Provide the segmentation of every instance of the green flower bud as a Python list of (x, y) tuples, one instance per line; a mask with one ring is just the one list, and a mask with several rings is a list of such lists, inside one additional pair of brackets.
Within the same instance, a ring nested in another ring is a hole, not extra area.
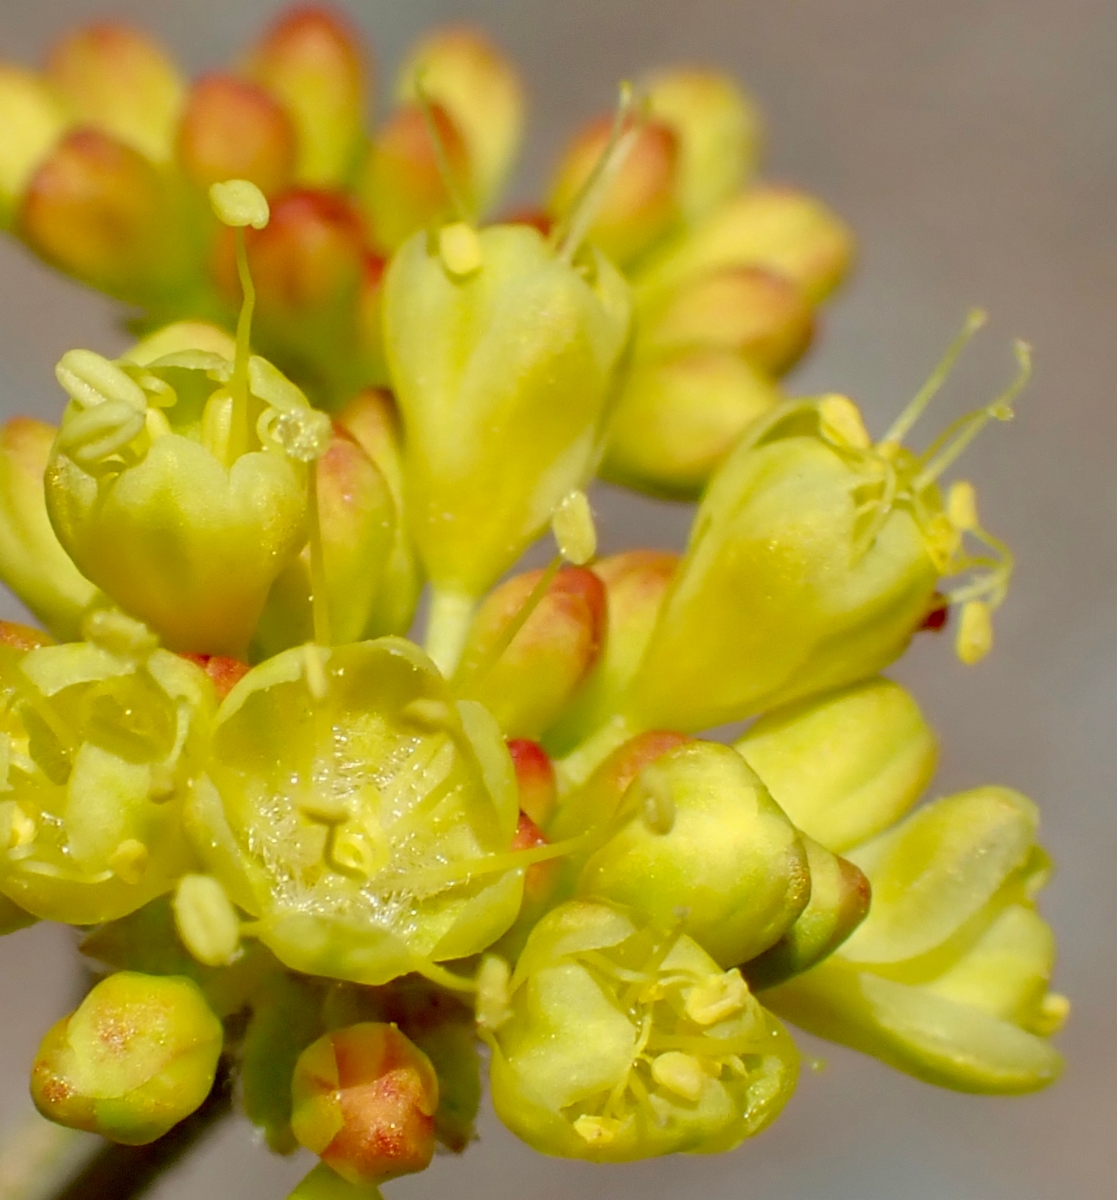
[(235, 363), (206, 350), (174, 352), (147, 362), (129, 358), (114, 363), (88, 351), (70, 351), (60, 362), (57, 375), (72, 398), (58, 433), (46, 478), (47, 507), (58, 539), (81, 569), (121, 605), (150, 624), (172, 649), (243, 657), (273, 581), (306, 540), (306, 462), (325, 448), (329, 420), (311, 409), (302, 393), (264, 359), (252, 358), (243, 380)]
[(583, 567), (565, 567), (553, 575), (541, 599), (508, 643), (508, 631), (544, 581), (542, 569), (515, 576), (498, 587), (481, 604), (467, 638), (457, 676), (461, 690), (484, 704), (509, 738), (537, 738), (558, 719), (595, 665), (602, 646), (605, 618), (605, 589), (595, 573)]
[(460, 130), (468, 151), (469, 169), (469, 190), (482, 213), (493, 202), (507, 179), (521, 140), (525, 103), (523, 85), (513, 64), (483, 34), (473, 29), (453, 26), (426, 35), (411, 49), (397, 73), (396, 94), (399, 101), (416, 101), (425, 96), (446, 111)]
[(492, 718), (475, 702), (456, 702), (445, 681), (417, 647), (398, 638), (331, 648), (308, 646), (289, 650), (252, 669), (223, 702), (214, 730), (208, 780), (194, 789), (188, 818), (200, 851), (236, 905), (258, 918), (251, 931), (293, 970), (378, 985), (435, 961), (465, 957), (483, 950), (510, 925), (519, 908), (522, 880), (518, 857), (508, 853), (517, 818), (515, 779), (507, 750)]
[(934, 773), (938, 755), (937, 741), (912, 696), (897, 683), (877, 677), (843, 690), (800, 702), (762, 716), (735, 745), (798, 828), (836, 853), (841, 853), (878, 834), (900, 819), (918, 800)]
[(0, 66), (0, 123), (6, 132), (0, 154), (0, 227), (8, 227), (22, 195), (30, 180), (63, 133), (67, 124), (67, 113), (61, 99), (48, 84), (30, 71), (6, 64)]
[[(390, 393), (377, 389), (367, 389), (353, 398), (337, 415), (337, 420), (358, 442), (379, 469), (390, 490), (393, 504), (397, 515), (403, 512), (403, 449), (399, 415)], [(369, 625), (364, 632), (367, 637), (395, 634), (404, 635), (410, 629), (423, 583), (422, 575), (407, 523), (400, 518), (395, 522), (393, 545), (382, 573), (373, 614)]]
[(51, 426), (26, 417), (14, 417), (0, 429), (0, 578), (38, 618), (61, 638), (76, 637), (81, 615), (94, 599), (97, 590), (80, 573), (57, 539), (47, 514), (43, 480), (56, 432)]
[(106, 23), (93, 25), (70, 34), (51, 50), (47, 67), (47, 78), (65, 99), (78, 123), (105, 131), (158, 164), (171, 158), (174, 136), (184, 98), (185, 84), (176, 66), (159, 45), (137, 29), (122, 24)]
[(156, 648), (147, 630), (117, 613), (97, 612), (85, 622), (92, 641), (44, 647), (25, 653), (0, 647), (0, 688), (6, 700), (3, 727), (5, 785), (0, 798), (0, 891), (35, 916), (77, 924), (92, 924), (124, 916), (170, 888), (192, 859), (181, 829), (181, 806), (189, 781), (197, 771), (214, 705), (213, 688), (198, 667)]
[(445, 259), (437, 241), (419, 233), (402, 247), (389, 268), (385, 285), (386, 350), (409, 441), (406, 487), (408, 517), (427, 572), (439, 593), (473, 598), (485, 591), (547, 525), (558, 502), (590, 477), (611, 373), (627, 335), (629, 308), (626, 284), (604, 258), (592, 251), (582, 252), (574, 266), (527, 226), (497, 226), (472, 235), (476, 258), (463, 273), (461, 258)]
[(809, 837), (800, 835), (807, 854), (810, 878), (810, 900), (796, 920), (777, 942), (762, 954), (742, 966), (743, 974), (753, 989), (768, 988), (804, 972), (830, 956), (854, 931), (870, 910), (871, 888), (865, 875), (849, 861), (834, 854)]
[(429, 1059), (394, 1025), (370, 1022), (331, 1032), (308, 1047), (298, 1059), (292, 1083), (292, 1129), (301, 1144), (320, 1156), (323, 1162), (344, 1179), (353, 1184), (373, 1184), (427, 1168), (434, 1152), (434, 1115), (438, 1102), (438, 1081)]
[(797, 1081), (797, 1055), (791, 1039), (750, 993), (738, 971), (725, 972), (688, 936), (662, 930), (614, 906), (574, 901), (552, 911), (535, 927), (510, 982), (510, 1017), (489, 1037), (492, 1045), (491, 1086), (496, 1113), (515, 1134), (543, 1153), (602, 1161), (623, 1161), (683, 1151), (710, 1152), (730, 1149), (774, 1120)]
[[(1027, 366), (1004, 398), (964, 419), (920, 457), (901, 446), (900, 437), (935, 388), (936, 377), (882, 442), (872, 445), (852, 402), (836, 395), (782, 406), (751, 430), (712, 478), (697, 515), (689, 546), (622, 711), (636, 729), (663, 726), (697, 730), (740, 719), (869, 676), (897, 658), (932, 608), (941, 577), (972, 573), (953, 593), (956, 599), (1000, 601), (1005, 594), (1012, 561), (1003, 546), (980, 531), (961, 528), (948, 511), (936, 482), (986, 420), (1011, 416), (1008, 401), (1026, 378)], [(969, 553), (967, 533), (995, 552)]]
[(794, 827), (744, 761), (732, 749), (709, 742), (690, 742), (668, 751), (642, 770), (626, 791), (614, 820), (622, 825), (587, 860), (576, 882), (579, 896), (616, 902), (641, 910), (661, 924), (682, 912), (682, 929), (725, 968), (748, 961), (772, 946), (799, 916), (812, 893), (806, 852)]
[(548, 746), (559, 752), (569, 750), (611, 717), (637, 670), (651, 634), (665, 593), (679, 561), (677, 555), (662, 551), (635, 550), (596, 561), (591, 569), (606, 587), (606, 627), (601, 654), (588, 680), (547, 737)]
[(192, 980), (176, 977), (154, 977), (123, 971), (98, 983), (74, 1013), (57, 1023), (44, 1038), (32, 1070), (31, 1087), (33, 1101), (44, 1116), (60, 1124), (97, 1133), (113, 1141), (129, 1145), (144, 1145), (157, 1139), (198, 1108), (212, 1088), (223, 1039), (222, 1027)]
[(1067, 1001), (1046, 991), (1053, 960), (1053, 939), (1030, 903), (1048, 868), (1035, 843), (1037, 815), (1033, 804), (1008, 789), (989, 787), (938, 800), (850, 854), (872, 883), (873, 903), (869, 916), (836, 954), (809, 972), (764, 994), (774, 1009), (813, 1033), (847, 1044), (931, 1083), (971, 1092), (1025, 1092), (1048, 1085), (1061, 1071), (1061, 1058), (1045, 1039), (1066, 1017)]

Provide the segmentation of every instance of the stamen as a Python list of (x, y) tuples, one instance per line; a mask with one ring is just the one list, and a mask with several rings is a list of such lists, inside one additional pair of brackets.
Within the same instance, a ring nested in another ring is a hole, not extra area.
[(960, 660), (967, 665), (973, 665), (986, 656), (992, 648), (993, 636), (990, 605), (985, 600), (975, 599), (963, 604), (956, 642), (956, 651)]
[(878, 448), (898, 446), (913, 427), (946, 380), (963, 349), (987, 320), (986, 311), (975, 308), (969, 312), (962, 330), (952, 343), (943, 357), (915, 397), (899, 416), (878, 444)]
[(216, 967), (228, 965), (237, 957), (240, 946), (240, 920), (221, 883), (212, 876), (189, 874), (181, 877), (173, 902), (176, 927), (182, 941), (193, 957), (204, 964)]
[(604, 1146), (614, 1141), (621, 1127), (622, 1122), (613, 1118), (593, 1116), (587, 1114), (579, 1117), (573, 1123), (573, 1129), (587, 1144)]
[(735, 968), (720, 975), (712, 975), (698, 983), (690, 991), (685, 1000), (685, 1011), (688, 1017), (697, 1024), (704, 1026), (715, 1024), (744, 1010), (752, 996), (739, 970)]
[(637, 137), (638, 125), (634, 122), (635, 96), (631, 83), (625, 81), (620, 84), (618, 105), (608, 141), (600, 157), (564, 217), (556, 226), (552, 235), (559, 259), (567, 263), (571, 262), (590, 228), (613, 180), (623, 165)]
[(667, 1051), (654, 1058), (651, 1067), (651, 1074), (656, 1083), (686, 1100), (692, 1102), (698, 1101), (708, 1081), (708, 1076), (698, 1058), (680, 1051)]
[(510, 970), (508, 962), (498, 955), (485, 955), (477, 974), (476, 1020), (481, 1029), (496, 1031), (512, 1017), (509, 992)]

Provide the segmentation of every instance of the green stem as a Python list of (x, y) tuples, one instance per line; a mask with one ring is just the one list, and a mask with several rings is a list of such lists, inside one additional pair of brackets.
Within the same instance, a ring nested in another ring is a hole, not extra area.
[(452, 677), (459, 663), (476, 607), (476, 601), (473, 597), (455, 592), (432, 590), (424, 647), (443, 675), (448, 679)]

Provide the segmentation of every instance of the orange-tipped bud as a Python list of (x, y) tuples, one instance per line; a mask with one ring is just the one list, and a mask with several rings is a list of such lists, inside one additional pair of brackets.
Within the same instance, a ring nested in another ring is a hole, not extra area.
[[(328, 447), (316, 463), (318, 514), (331, 639), (337, 645), (360, 640), (370, 624), (395, 536), (396, 514), (391, 492), (378, 467), (349, 432), (336, 423)], [(285, 568), (276, 581), (257, 630), (257, 642), (267, 656), (314, 639), (313, 601), (314, 577), (309, 546)]]
[(293, 1107), (291, 1125), (297, 1139), (344, 1179), (354, 1184), (373, 1184), (427, 1168), (433, 1154), (435, 1139), (433, 1117), (438, 1105), (438, 1082), (429, 1058), (393, 1025), (367, 1022), (329, 1033), (311, 1045), (299, 1058), (292, 1083)]
[(562, 839), (580, 834), (592, 828), (606, 826), (617, 814), (626, 791), (641, 772), (665, 754), (679, 746), (694, 740), (687, 735), (665, 730), (651, 730), (630, 739), (611, 753), (580, 788), (564, 797), (548, 830), (551, 838)]
[(94, 598), (96, 589), (78, 570), (59, 542), (47, 515), (43, 478), (57, 429), (28, 417), (14, 417), (0, 429), (0, 578), (46, 626), (63, 638), (77, 638), (81, 615)]
[(508, 741), (508, 748), (516, 774), (521, 812), (538, 826), (546, 826), (554, 810), (557, 799), (557, 788), (555, 772), (552, 762), (542, 747), (531, 739), (515, 738)]
[(493, 591), (479, 609), (467, 640), (459, 672), (463, 688), (486, 705), (508, 737), (536, 738), (559, 717), (595, 664), (601, 648), (605, 619), (605, 588), (589, 569), (565, 567), (556, 574), (537, 606), (506, 646), (507, 632), (542, 579), (543, 571), (531, 571), (512, 578)]
[[(537, 919), (546, 903), (554, 893), (559, 881), (562, 867), (560, 858), (531, 864), (525, 871), (524, 904), (530, 905)], [(533, 819), (525, 812), (521, 812), (517, 829), (512, 844), (512, 850), (529, 850), (548, 845), (550, 841)]]
[(0, 140), (0, 226), (7, 226), (28, 182), (64, 131), (68, 117), (60, 97), (37, 74), (6, 64), (0, 66), (0, 127), (5, 132)]
[(638, 355), (648, 357), (697, 349), (721, 349), (741, 354), (768, 371), (780, 373), (788, 369), (805, 350), (812, 332), (812, 310), (799, 288), (787, 278), (764, 267), (743, 267), (722, 269), (690, 281), (643, 314), (638, 326)]
[(241, 678), (248, 673), (251, 668), (248, 664), (238, 659), (226, 656), (188, 653), (180, 656), (198, 665), (213, 682), (218, 699), (223, 700)]
[(289, 186), (294, 176), (296, 153), (295, 131), (290, 118), (274, 97), (258, 86), (233, 76), (215, 73), (199, 79), (189, 95), (177, 138), (177, 158), (185, 174), (200, 189), (207, 189), (214, 183), (232, 179), (244, 179), (256, 184), (266, 195), (272, 195)]
[(17, 231), (36, 253), (70, 275), (126, 301), (155, 306), (182, 287), (188, 269), (189, 253), (170, 192), (159, 170), (137, 150), (110, 135), (91, 128), (81, 128), (65, 137), (33, 176), (17, 216)]
[(563, 753), (602, 725), (616, 711), (618, 699), (623, 695), (634, 676), (648, 641), (665, 593), (674, 575), (679, 556), (669, 551), (633, 550), (599, 560), (593, 566), (593, 573), (605, 584), (607, 623), (603, 652), (590, 679), (560, 723), (548, 736), (548, 746)]
[(488, 207), (505, 182), (520, 144), (526, 103), (522, 83), (513, 65), (493, 43), (477, 30), (463, 27), (437, 30), (425, 37), (411, 51), (398, 74), (397, 94), (400, 101), (417, 101), (419, 90), (450, 113), (468, 146), (471, 191), (481, 211)]
[(716, 270), (730, 267), (759, 266), (780, 273), (798, 285), (810, 303), (819, 303), (837, 286), (849, 268), (853, 252), (852, 235), (847, 226), (819, 201), (795, 188), (771, 185), (747, 190), (715, 209), (705, 220), (663, 248), (635, 282), (644, 301), (655, 300), (687, 282)]
[[(356, 395), (337, 415), (337, 420), (358, 442), (379, 469), (390, 490), (397, 513), (403, 510), (402, 452), (403, 442), (399, 414), (391, 394), (381, 389), (369, 388)], [(405, 634), (411, 625), (423, 583), (421, 571), (411, 539), (404, 522), (397, 520), (392, 551), (384, 569), (374, 609), (366, 635)]]
[(0, 620), (0, 646), (5, 646), (22, 653), (53, 644), (53, 639), (41, 631), (29, 626), (5, 620)]
[(250, 54), (244, 66), (245, 74), (270, 92), (288, 111), (296, 131), (298, 146), (296, 171), (298, 182), (316, 187), (342, 183), (352, 171), (359, 148), (368, 87), (366, 58), (356, 32), (334, 12), (311, 6), (295, 8), (280, 17), (260, 44)]
[[(375, 240), (385, 251), (395, 250), (416, 230), (457, 216), (455, 196), (468, 207), (471, 199), (471, 164), (463, 132), (446, 108), (433, 103), (426, 114), (418, 104), (408, 104), (398, 109), (375, 135), (359, 188), (365, 213), (369, 218)], [(432, 125), (438, 144), (432, 138)]]
[(713, 472), (757, 418), (763, 417), (783, 398), (777, 383), (764, 371), (734, 353), (723, 350), (698, 350), (633, 365), (616, 402), (601, 474), (609, 479), (653, 494), (679, 499), (695, 499)]
[[(675, 133), (662, 122), (649, 121), (630, 133), (632, 140), (624, 157), (605, 192), (588, 236), (618, 264), (630, 263), (672, 228), (678, 217), (677, 193), (678, 145)], [(570, 210), (608, 146), (613, 123), (612, 117), (602, 117), (589, 124), (569, 145), (553, 181), (548, 208), (553, 215), (561, 216)]]
[(115, 136), (155, 162), (168, 161), (172, 154), (174, 135), (185, 93), (185, 84), (175, 64), (157, 43), (140, 31), (122, 24), (102, 23), (76, 31), (55, 46), (48, 57), (47, 77), (67, 100), (79, 122)]
[(732, 78), (715, 71), (686, 68), (661, 72), (647, 81), (646, 94), (651, 115), (674, 130), (679, 140), (678, 197), (680, 207), (688, 222), (699, 220), (738, 189), (755, 168), (761, 137), (760, 114)]

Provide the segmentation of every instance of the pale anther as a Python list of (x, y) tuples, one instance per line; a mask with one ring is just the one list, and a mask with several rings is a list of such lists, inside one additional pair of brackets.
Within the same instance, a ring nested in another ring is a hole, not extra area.
[(567, 562), (580, 567), (591, 561), (597, 553), (597, 535), (588, 498), (584, 491), (578, 490), (567, 494), (556, 508), (552, 518), (552, 530), (561, 555)]
[(254, 184), (246, 180), (235, 179), (213, 184), (210, 189), (209, 196), (214, 213), (223, 224), (235, 228), (251, 227), (258, 230), (265, 228), (270, 218), (270, 212), (267, 200), (262, 191)]
[(476, 230), (466, 222), (457, 222), (444, 226), (439, 233), (439, 252), (443, 263), (449, 273), (459, 278), (464, 278), (475, 274), (483, 265), (483, 254), (480, 239)]
[(240, 943), (240, 921), (235, 909), (219, 881), (211, 876), (189, 873), (180, 880), (173, 903), (176, 926), (183, 943), (194, 958), (206, 965), (217, 967), (229, 964), (238, 954)]

